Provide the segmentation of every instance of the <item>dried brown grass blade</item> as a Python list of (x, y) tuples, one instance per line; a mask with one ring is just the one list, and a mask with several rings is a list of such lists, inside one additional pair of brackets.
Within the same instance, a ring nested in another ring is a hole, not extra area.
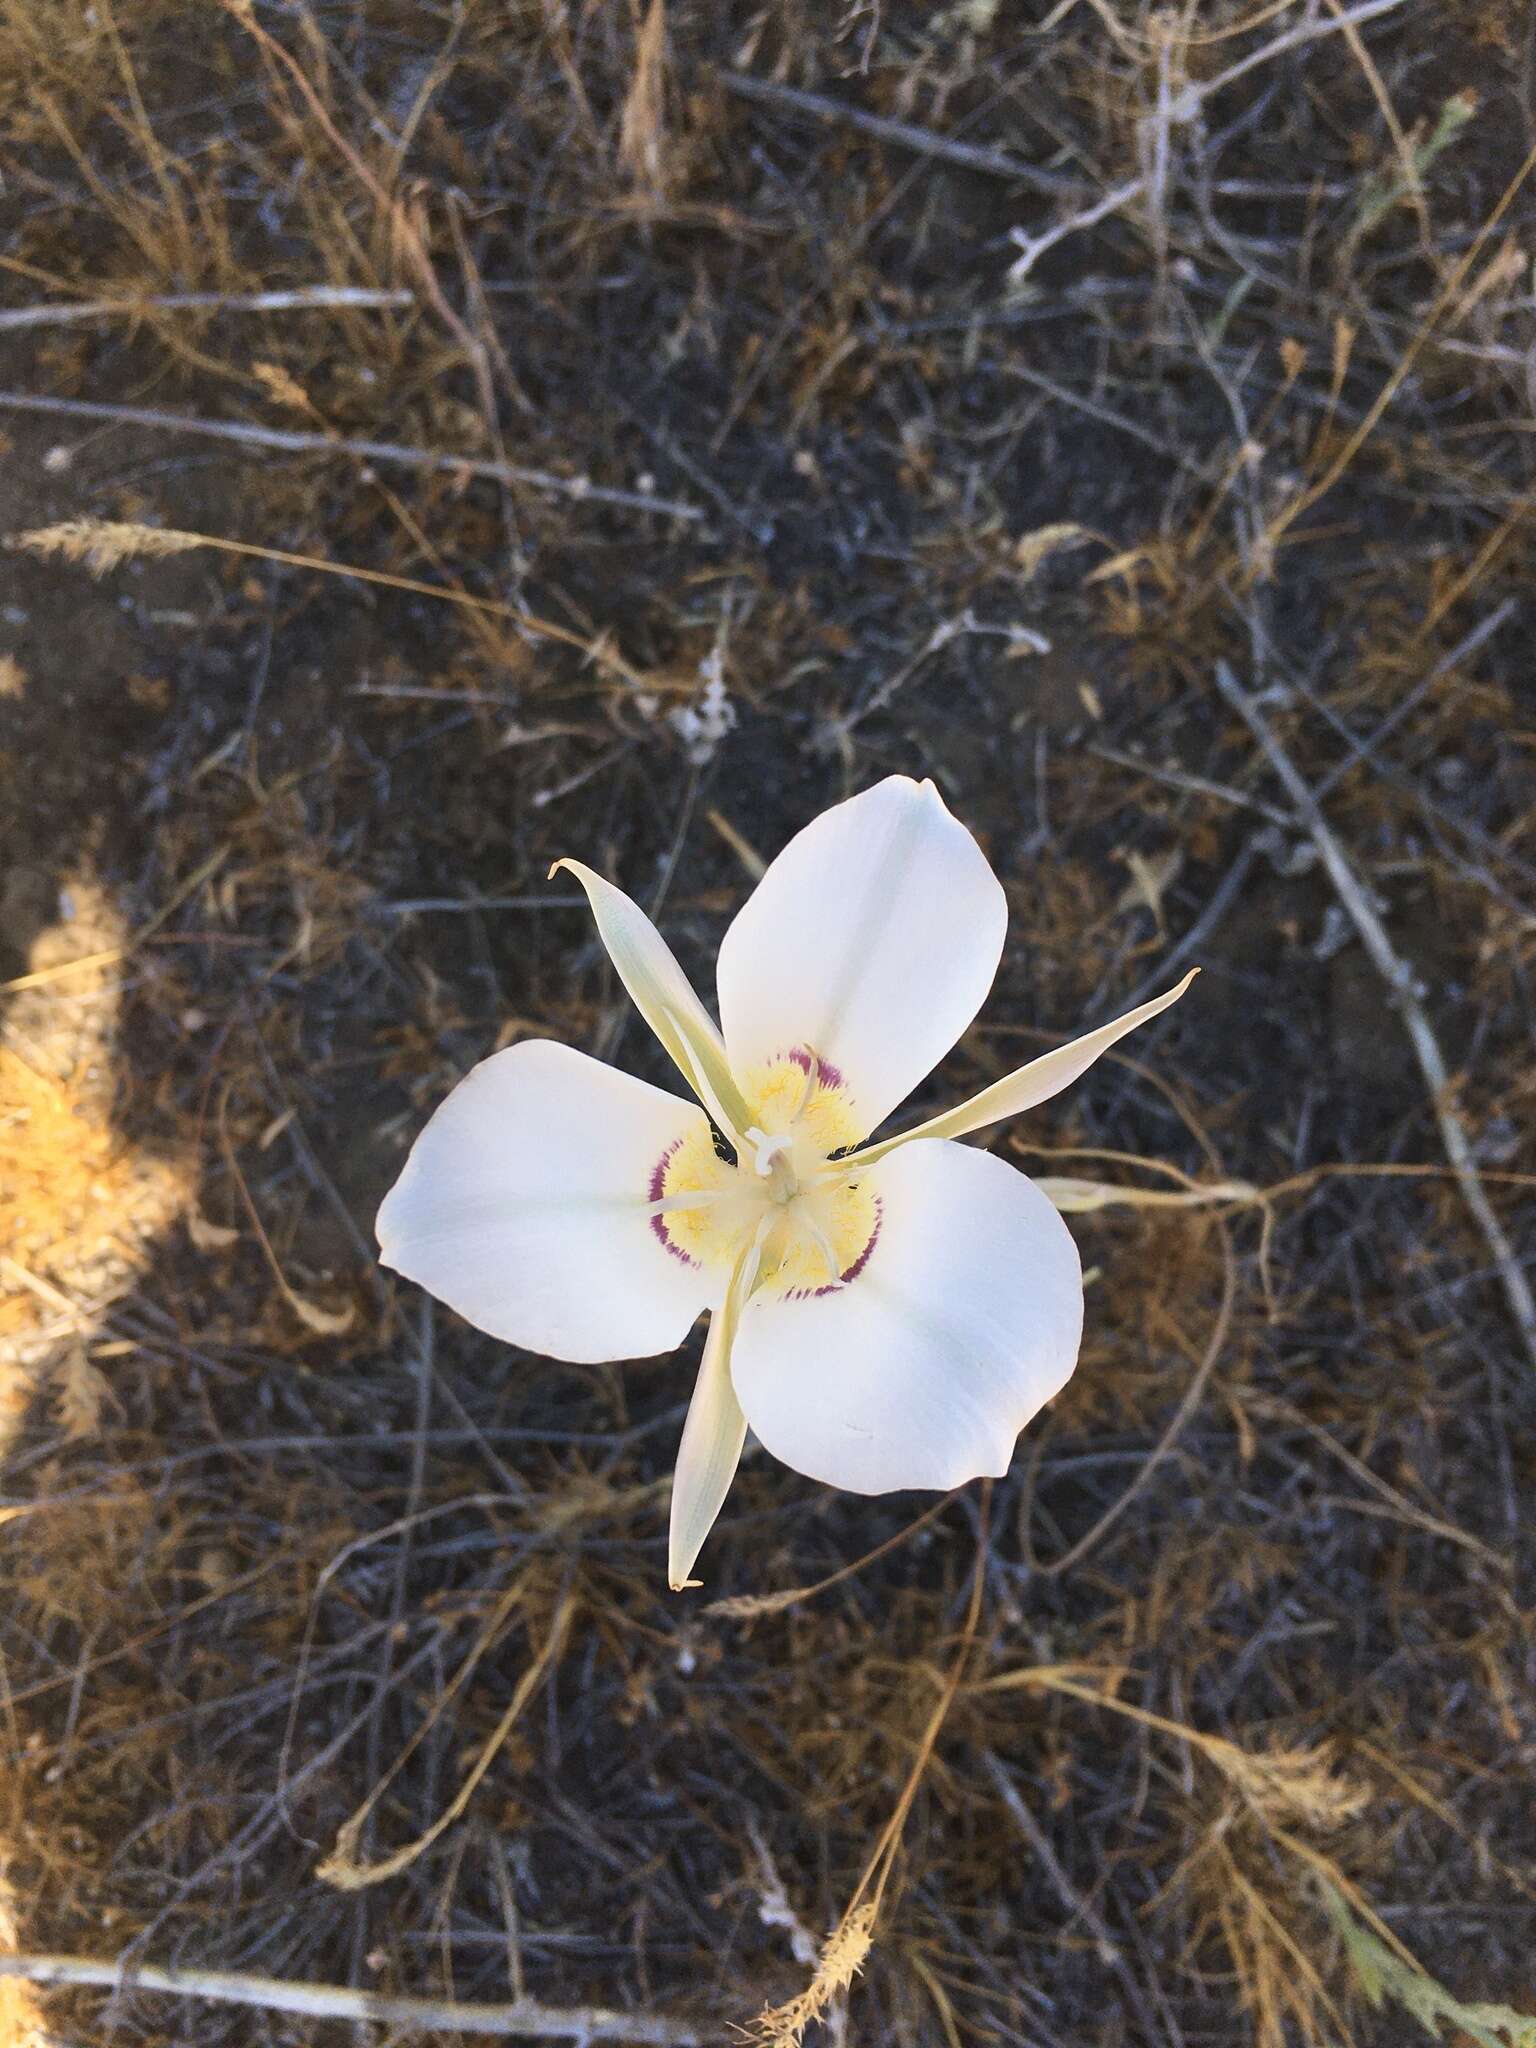
[(652, 0), (637, 36), (634, 74), (621, 112), (619, 157), (637, 190), (658, 201), (664, 198), (668, 182), (666, 158), (665, 105), (667, 66), (667, 29), (665, 0)]
[(761, 2015), (750, 2028), (747, 2039), (759, 2048), (798, 2048), (806, 2029), (824, 2014), (834, 1998), (851, 1984), (871, 1951), (876, 1902), (866, 1901), (851, 1908), (824, 1943), (810, 1984), (792, 2000)]
[(130, 559), (163, 558), (183, 553), (204, 545), (201, 535), (130, 522), (117, 522), (82, 518), (13, 535), (9, 544), (31, 554), (82, 564), (94, 575), (102, 575)]
[(385, 1785), (378, 1786), (339, 1831), (333, 1852), (316, 1868), (318, 1876), (343, 1891), (357, 1891), (386, 1880), (406, 1869), (461, 1816), (525, 1707), (561, 1656), (575, 1604), (569, 1592), (561, 1600), (544, 1641), (517, 1683), (511, 1699), (455, 1795), (437, 1819), (418, 1837), (383, 1859), (369, 1863), (359, 1859), (358, 1847), (366, 1821)]

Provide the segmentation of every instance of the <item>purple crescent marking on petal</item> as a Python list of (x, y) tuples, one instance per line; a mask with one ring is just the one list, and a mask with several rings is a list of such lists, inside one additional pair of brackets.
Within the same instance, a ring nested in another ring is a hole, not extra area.
[[(840, 1089), (843, 1085), (843, 1076), (840, 1069), (816, 1056), (816, 1078), (819, 1086), (831, 1089)], [(810, 1075), (813, 1055), (808, 1047), (794, 1047), (782, 1056), (795, 1065), (805, 1074)]]
[[(668, 1146), (653, 1169), (649, 1184), (649, 1199), (655, 1202), (665, 1196), (666, 1170), (671, 1159), (681, 1148), (683, 1140), (678, 1138)], [(652, 1231), (668, 1252), (690, 1267), (697, 1268), (700, 1264), (672, 1239), (665, 1226), (664, 1213), (658, 1213), (650, 1219)]]
[(865, 1246), (850, 1266), (844, 1270), (840, 1277), (841, 1284), (845, 1284), (857, 1278), (866, 1269), (880, 1235), (883, 1213), (883, 1204), (876, 1197), (874, 1227)]
[(868, 1264), (880, 1235), (883, 1209), (878, 1197), (876, 1203), (874, 1227), (866, 1244), (854, 1260), (840, 1275), (837, 1281), (827, 1283), (815, 1288), (789, 1290), (785, 1296), (785, 1300), (806, 1300), (822, 1298), (839, 1291), (863, 1272)]
[(649, 1200), (654, 1201), (661, 1199), (665, 1192), (666, 1169), (670, 1161), (681, 1147), (684, 1140), (678, 1139), (668, 1145), (653, 1169), (649, 1185)]

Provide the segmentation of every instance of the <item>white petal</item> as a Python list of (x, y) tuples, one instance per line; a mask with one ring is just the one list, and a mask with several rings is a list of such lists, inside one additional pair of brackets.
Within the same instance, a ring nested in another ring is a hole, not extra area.
[(963, 1137), (1044, 1102), (1077, 1080), (1102, 1054), (1131, 1031), (1165, 1011), (1182, 996), (1200, 970), (1192, 969), (1175, 988), (1097, 1029), (1043, 1055), (996, 1082), (967, 1101), (915, 1127), (911, 1132), (897, 1135), (865, 1149), (858, 1157), (872, 1162), (915, 1140)]
[(1073, 1239), (1053, 1206), (1023, 1174), (991, 1154), (940, 1140), (902, 1147), (869, 1173), (881, 1205), (879, 1232), (862, 1272), (840, 1286), (804, 1297), (748, 1301), (731, 1355), (734, 1386), (752, 1428), (773, 1454), (799, 1472), (858, 1493), (910, 1487), (949, 1489), (979, 1475), (1007, 1472), (1018, 1431), (1064, 1386), (1076, 1363), (1083, 1318), (1081, 1270)]
[(527, 1040), (481, 1062), (449, 1095), (423, 1130), (376, 1220), (383, 1262), (423, 1286), (480, 1328), (517, 1346), (579, 1363), (655, 1355), (679, 1344), (710, 1297), (709, 1277), (673, 1251), (653, 1228), (650, 1206), (652, 1177), (671, 1144), (708, 1128), (700, 1109), (560, 1044)]
[(664, 939), (642, 909), (626, 894), (581, 863), (568, 859), (556, 862), (550, 872), (566, 869), (580, 882), (587, 895), (601, 939), (626, 990), (691, 1087), (699, 1088), (726, 1130), (742, 1131), (751, 1120), (732, 1080), (721, 1035)]
[(739, 1462), (748, 1426), (731, 1382), (729, 1361), (734, 1317), (729, 1302), (713, 1315), (678, 1453), (672, 1488), (669, 1534), (668, 1581), (673, 1592), (698, 1583), (688, 1576), (722, 1507)]
[(731, 925), (720, 949), (717, 978), (724, 1037), (735, 1074), (807, 1045), (843, 1078), (863, 1133), (870, 1131), (930, 1072), (972, 1020), (989, 990), (1001, 952), (1007, 918), (1004, 894), (972, 834), (949, 813), (933, 784), (896, 776), (823, 813), (783, 848)]

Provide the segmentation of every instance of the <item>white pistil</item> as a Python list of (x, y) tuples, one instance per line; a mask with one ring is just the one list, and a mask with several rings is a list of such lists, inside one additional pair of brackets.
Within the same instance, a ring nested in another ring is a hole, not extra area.
[(756, 1126), (745, 1133), (747, 1142), (752, 1148), (752, 1162), (756, 1175), (768, 1184), (764, 1191), (775, 1204), (783, 1205), (793, 1201), (799, 1190), (793, 1163), (794, 1138), (791, 1133), (768, 1135)]
[(754, 1152), (754, 1166), (757, 1174), (766, 1179), (774, 1177), (777, 1163), (784, 1154), (792, 1149), (793, 1137), (788, 1133), (771, 1136), (754, 1126), (748, 1129), (744, 1135)]

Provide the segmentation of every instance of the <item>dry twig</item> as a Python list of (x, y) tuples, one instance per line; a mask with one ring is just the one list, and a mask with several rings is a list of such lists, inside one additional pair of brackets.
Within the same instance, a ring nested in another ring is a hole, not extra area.
[(727, 91), (740, 98), (798, 113), (828, 125), (844, 125), (920, 155), (1053, 194), (1081, 194), (1083, 182), (1075, 176), (1030, 163), (996, 146), (969, 144), (909, 123), (880, 116), (833, 98), (738, 72), (721, 71), (719, 80)]
[(1465, 1124), (1454, 1107), (1450, 1075), (1423, 1002), (1413, 969), (1394, 949), (1385, 926), (1335, 834), (1325, 820), (1311, 790), (1254, 701), (1225, 663), (1217, 662), (1214, 675), (1219, 691), (1248, 727), (1295, 806), (1299, 820), (1313, 840), (1340, 901), (1402, 1017), (1430, 1095), (1431, 1107), (1448, 1157), (1469, 1212), (1487, 1244), (1527, 1355), (1536, 1366), (1536, 1299), (1518, 1257), (1485, 1191)]
[(448, 2033), (596, 2043), (609, 2042), (635, 2044), (635, 2048), (697, 2048), (707, 2035), (687, 2022), (657, 2015), (630, 2014), (591, 2007), (559, 2008), (526, 1997), (501, 2004), (472, 2004), (271, 1978), (251, 1973), (122, 1964), (69, 1955), (0, 1955), (0, 1978), (17, 1977), (39, 1985), (100, 1987), (116, 1991), (136, 1990), (328, 2019), (391, 2025), (416, 2033)]
[(81, 324), (100, 319), (119, 318), (138, 319), (155, 312), (268, 313), (331, 309), (359, 310), (410, 307), (416, 300), (410, 290), (331, 286), (310, 286), (250, 293), (178, 293), (37, 305), (0, 311), (0, 332)]
[(100, 421), (159, 431), (183, 432), (251, 447), (283, 452), (324, 454), (397, 464), (409, 468), (488, 479), (585, 502), (652, 512), (692, 522), (705, 518), (702, 509), (689, 503), (596, 484), (584, 476), (569, 477), (499, 461), (420, 449), (388, 441), (344, 438), (327, 433), (269, 428), (245, 422), (215, 420), (156, 409), (17, 392), (0, 392), (0, 410)]

